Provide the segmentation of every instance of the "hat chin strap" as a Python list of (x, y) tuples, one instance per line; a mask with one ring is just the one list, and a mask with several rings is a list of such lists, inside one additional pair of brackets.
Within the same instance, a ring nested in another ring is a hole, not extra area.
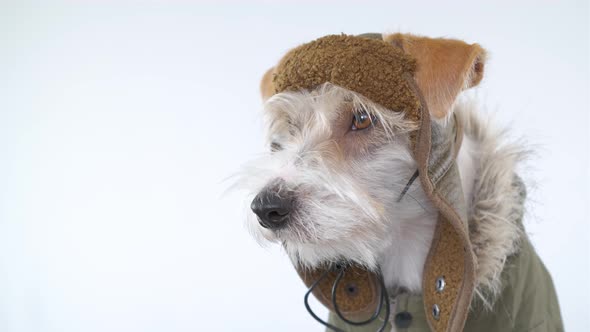
[(309, 296), (318, 285), (325, 279), (329, 272), (339, 272), (332, 286), (331, 295), (331, 302), (335, 313), (341, 320), (350, 325), (357, 326), (364, 326), (369, 324), (378, 319), (384, 304), (385, 306), (385, 315), (382, 323), (377, 332), (383, 332), (389, 323), (390, 309), (389, 296), (382, 276), (379, 272), (378, 277), (380, 285), (379, 303), (371, 317), (363, 321), (352, 321), (346, 318), (341, 312), (338, 306), (336, 297), (338, 286), (348, 266), (341, 264), (332, 264), (309, 288), (304, 297), (304, 302), (307, 310), (312, 317), (327, 328), (337, 332), (347, 332), (321, 319), (311, 308), (309, 304)]
[[(454, 147), (453, 156), (453, 160), (457, 159), (461, 147), (463, 136), (463, 130), (462, 125), (458, 122), (455, 114), (453, 114), (455, 126), (455, 142), (453, 146)], [(419, 170), (417, 169), (413, 174), (400, 194), (396, 202), (401, 202), (401, 201), (413, 183), (419, 176)]]

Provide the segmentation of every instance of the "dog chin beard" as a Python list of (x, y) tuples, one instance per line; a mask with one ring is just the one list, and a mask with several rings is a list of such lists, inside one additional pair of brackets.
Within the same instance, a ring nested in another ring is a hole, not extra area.
[(282, 241), (283, 247), (292, 261), (297, 265), (306, 268), (313, 269), (327, 264), (338, 263), (353, 263), (371, 270), (378, 270), (377, 258), (374, 254), (378, 250), (360, 242), (352, 245), (352, 243), (305, 243), (289, 241)]

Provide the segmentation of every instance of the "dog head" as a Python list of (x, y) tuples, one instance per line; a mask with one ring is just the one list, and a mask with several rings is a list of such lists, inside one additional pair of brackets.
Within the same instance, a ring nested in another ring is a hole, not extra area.
[[(363, 89), (340, 83), (337, 79), (289, 89), (279, 89), (281, 71), (286, 65), (295, 66), (288, 53), (278, 66), (269, 70), (264, 76), (261, 84), (268, 135), (269, 154), (248, 167), (245, 175), (250, 186), (252, 212), (247, 224), (258, 239), (282, 243), (292, 260), (303, 266), (314, 267), (321, 263), (345, 260), (375, 269), (379, 254), (404, 238), (420, 233), (424, 217), (436, 214), (418, 183), (406, 188), (417, 167), (412, 154), (411, 135), (419, 128), (419, 122), (407, 114), (414, 110), (392, 109)], [(380, 42), (406, 55), (416, 64), (416, 70), (411, 69), (412, 79), (417, 86), (434, 119), (445, 119), (450, 113), (451, 106), (461, 90), (479, 84), (483, 70), (483, 52), (478, 45), (469, 45), (456, 40), (434, 39), (397, 34), (384, 37)], [(394, 94), (387, 94), (394, 105), (397, 101)], [(364, 68), (354, 68), (355, 72)]]

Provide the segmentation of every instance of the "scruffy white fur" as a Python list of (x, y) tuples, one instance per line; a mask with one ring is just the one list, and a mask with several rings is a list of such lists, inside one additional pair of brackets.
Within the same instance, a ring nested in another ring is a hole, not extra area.
[(501, 280), (500, 275), (504, 268), (507, 258), (518, 251), (520, 241), (523, 235), (521, 220), (523, 214), (524, 186), (518, 186), (515, 172), (517, 167), (530, 154), (521, 144), (507, 141), (507, 132), (495, 126), (492, 121), (483, 119), (473, 103), (463, 104), (455, 110), (465, 132), (463, 147), (458, 157), (464, 192), (468, 192), (467, 199), (470, 238), (477, 261), (476, 272), (476, 293), (489, 307), (501, 291)]
[[(328, 84), (314, 91), (284, 92), (271, 97), (265, 104), (269, 142), (281, 148), (244, 167), (240, 183), (246, 185), (250, 193), (249, 201), (267, 186), (280, 184), (281, 189), (295, 192), (297, 203), (286, 228), (272, 231), (261, 227), (253, 213), (248, 216), (248, 227), (257, 239), (281, 243), (293, 261), (307, 267), (313, 267), (325, 262), (352, 261), (374, 270), (381, 269), (387, 287), (401, 287), (415, 293), (420, 293), (423, 268), (435, 228), (436, 213), (416, 180), (399, 203), (398, 197), (417, 167), (410, 153), (408, 133), (416, 128), (404, 120), (404, 114), (385, 109), (348, 90)], [(498, 149), (498, 134), (489, 131), (473, 113), (456, 106), (459, 117), (465, 128), (465, 138), (458, 160), (459, 169), (470, 213), (470, 227), (478, 260), (478, 284), (496, 294), (499, 288), (499, 278), (506, 256), (514, 252), (519, 232), (510, 218), (512, 207), (503, 200), (501, 205), (499, 193), (510, 192), (514, 165), (518, 159), (518, 153), (511, 148)], [(348, 131), (355, 109), (363, 109), (377, 118), (375, 127), (361, 131)]]

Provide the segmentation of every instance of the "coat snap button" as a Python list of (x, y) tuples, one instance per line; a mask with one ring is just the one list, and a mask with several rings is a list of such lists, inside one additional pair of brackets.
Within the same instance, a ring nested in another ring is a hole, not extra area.
[(401, 312), (397, 314), (396, 315), (394, 320), (396, 327), (401, 328), (407, 328), (411, 325), (412, 319), (412, 315), (408, 312)]
[(436, 291), (440, 293), (441, 292), (444, 290), (446, 284), (445, 281), (444, 277), (441, 276), (436, 279), (436, 283), (435, 285)]
[(439, 320), (440, 316), (440, 309), (438, 305), (436, 304), (435, 303), (432, 307), (432, 314), (435, 320)]

